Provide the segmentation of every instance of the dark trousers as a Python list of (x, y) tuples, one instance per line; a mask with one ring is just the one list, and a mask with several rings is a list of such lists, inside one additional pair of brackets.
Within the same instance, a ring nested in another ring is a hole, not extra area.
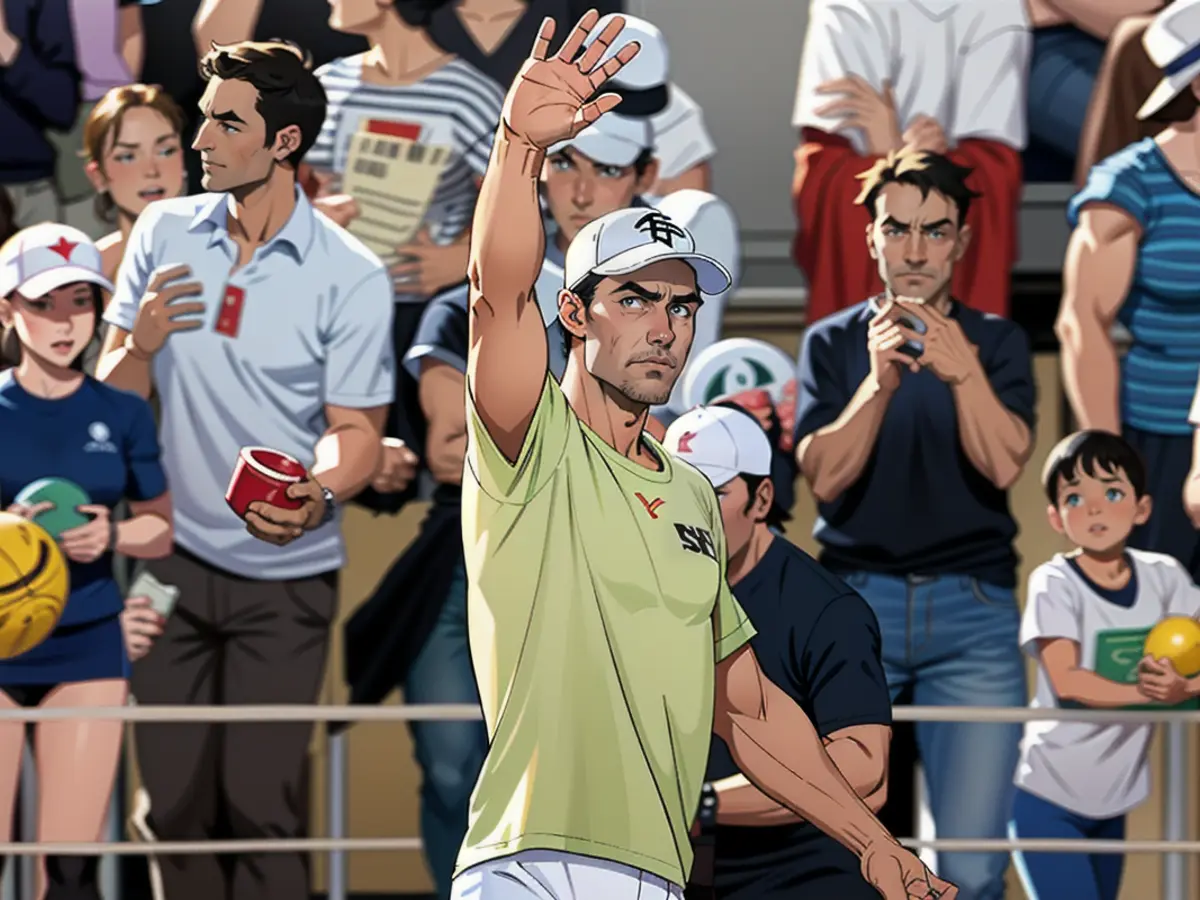
[(1200, 579), (1200, 534), (1192, 524), (1183, 505), (1182, 492), (1191, 467), (1194, 438), (1189, 435), (1158, 435), (1127, 427), (1123, 431), (1124, 437), (1138, 451), (1146, 467), (1148, 492), (1153, 502), (1151, 516), (1145, 524), (1135, 529), (1128, 540), (1132, 548), (1166, 554), (1175, 558), (1188, 570), (1194, 580)]
[[(181, 589), (178, 604), (151, 653), (134, 665), (132, 691), (140, 705), (309, 704), (317, 701), (324, 672), (331, 623), (336, 607), (336, 573), (275, 583), (244, 579), (213, 568), (178, 548), (172, 557), (149, 563), (149, 569), (161, 582)], [(172, 723), (136, 726), (135, 740), (140, 772), (151, 803), (150, 827), (158, 840), (305, 838), (309, 832), (309, 763), (310, 723), (231, 724)], [(294, 900), (310, 896), (308, 855), (275, 853), (222, 858), (206, 854), (160, 858), (167, 900)]]

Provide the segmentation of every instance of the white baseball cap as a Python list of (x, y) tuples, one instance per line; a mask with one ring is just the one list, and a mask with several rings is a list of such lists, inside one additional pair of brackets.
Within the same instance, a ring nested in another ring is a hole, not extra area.
[[(621, 32), (601, 58), (602, 63), (615, 56), (626, 44), (636, 42), (640, 45), (637, 55), (620, 70), (610, 81), (616, 86), (637, 90), (645, 90), (665, 85), (668, 81), (669, 57), (666, 41), (660, 29), (648, 21), (634, 16), (621, 14), (624, 24)], [(593, 28), (585, 40), (585, 46), (589, 45), (618, 14), (609, 14), (602, 17)]]
[(623, 167), (632, 165), (643, 152), (653, 148), (653, 129), (648, 119), (623, 116), (612, 111), (603, 115), (595, 122), (572, 139), (552, 146), (548, 151), (548, 155), (556, 154), (569, 147), (576, 150), (592, 161), (601, 165)]
[(773, 456), (769, 438), (758, 422), (750, 414), (731, 408), (702, 406), (689, 411), (674, 421), (667, 430), (663, 444), (668, 451), (698, 469), (716, 489), (740, 475), (767, 477), (771, 475)]
[(679, 259), (688, 263), (696, 274), (698, 290), (703, 294), (718, 296), (731, 286), (731, 277), (726, 267), (715, 259), (698, 251), (691, 233), (666, 215), (655, 209), (643, 207), (619, 210), (596, 219), (580, 230), (567, 249), (564, 268), (565, 288), (572, 290), (590, 274), (605, 276), (626, 275), (663, 260)]
[(0, 247), (0, 296), (6, 297), (16, 291), (29, 298), (41, 297), (60, 287), (77, 282), (95, 283), (109, 292), (115, 291), (113, 285), (103, 274), (101, 256), (93, 241), (83, 231), (61, 224), (45, 222), (21, 230)]
[(1143, 36), (1143, 45), (1151, 61), (1162, 71), (1164, 76), (1137, 113), (1139, 119), (1148, 118), (1161, 110), (1200, 76), (1200, 0), (1177, 0), (1154, 17)]

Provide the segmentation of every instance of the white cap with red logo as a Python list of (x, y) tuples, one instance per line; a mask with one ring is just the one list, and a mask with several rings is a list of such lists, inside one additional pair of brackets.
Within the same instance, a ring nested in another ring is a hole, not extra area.
[(93, 241), (80, 230), (61, 224), (47, 222), (24, 228), (0, 247), (0, 296), (6, 297), (16, 291), (28, 298), (39, 298), (60, 287), (80, 281), (95, 284), (112, 293), (114, 286), (103, 274), (101, 256)]
[(663, 444), (668, 451), (697, 468), (717, 489), (740, 475), (766, 477), (771, 475), (773, 456), (769, 438), (758, 422), (750, 415), (741, 410), (719, 407), (697, 407), (675, 420), (667, 430)]

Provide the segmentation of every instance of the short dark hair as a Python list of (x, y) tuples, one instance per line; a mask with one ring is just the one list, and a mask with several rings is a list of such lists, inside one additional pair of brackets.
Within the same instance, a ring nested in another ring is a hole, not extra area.
[(432, 20), (433, 16), (440, 8), (449, 4), (453, 0), (393, 0), (393, 6), (401, 19), (408, 25), (415, 28), (426, 28)]
[(286, 159), (295, 168), (316, 141), (326, 116), (327, 102), (325, 91), (313, 71), (311, 55), (294, 43), (286, 41), (253, 42), (246, 41), (228, 45), (213, 44), (211, 49), (201, 60), (200, 73), (206, 83), (213, 78), (245, 80), (257, 90), (256, 110), (265, 122), (265, 146), (270, 146), (280, 130), (295, 124), (301, 132), (300, 144)]
[[(779, 504), (777, 489), (764, 521), (767, 526), (781, 533), (785, 532), (785, 524), (793, 519), (791, 514)], [(755, 495), (761, 483), (770, 477), (774, 483), (774, 476), (764, 476), (741, 473), (739, 475), (747, 485), (749, 499), (744, 512), (748, 512), (753, 505)], [(782, 425), (777, 414), (773, 410), (771, 418), (771, 427), (765, 431), (771, 446), (774, 460), (774, 449), (778, 447), (782, 431)], [(711, 405), (714, 407), (732, 409), (752, 419), (756, 425), (762, 425), (757, 419), (733, 401), (722, 401)]]
[[(19, 365), (22, 357), (22, 346), (15, 327), (2, 327), (0, 331), (0, 370)], [(102, 290), (98, 285), (90, 284), (95, 317), (93, 325), (93, 333), (89, 338), (89, 343), (94, 338), (101, 325), (101, 319), (104, 309), (104, 302)], [(72, 362), (71, 368), (82, 372), (84, 358), (87, 346)], [(10, 294), (5, 299), (11, 302), (14, 295)]]
[[(573, 288), (569, 288), (570, 292), (579, 298), (586, 311), (595, 298), (596, 291), (600, 283), (604, 280), (605, 276), (590, 272)], [(563, 327), (563, 346), (564, 354), (569, 355), (576, 337)]]
[(934, 191), (954, 203), (957, 209), (959, 227), (965, 221), (972, 199), (982, 196), (966, 185), (966, 180), (973, 170), (956, 164), (946, 156), (928, 151), (920, 151), (907, 147), (901, 150), (891, 152), (868, 170), (856, 176), (862, 183), (862, 189), (855, 202), (867, 209), (872, 219), (876, 217), (878, 197), (888, 184), (899, 184), (917, 187), (925, 198)]
[(1147, 478), (1145, 465), (1137, 450), (1121, 436), (1106, 431), (1086, 430), (1071, 434), (1058, 443), (1047, 458), (1042, 475), (1043, 488), (1051, 506), (1058, 506), (1058, 490), (1063, 481), (1071, 481), (1079, 470), (1090, 477), (1095, 477), (1098, 472), (1112, 474), (1121, 471), (1128, 480), (1138, 500), (1147, 494)]

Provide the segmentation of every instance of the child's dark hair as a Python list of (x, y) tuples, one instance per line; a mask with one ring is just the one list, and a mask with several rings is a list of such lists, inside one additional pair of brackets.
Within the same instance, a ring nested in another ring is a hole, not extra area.
[[(778, 504), (777, 491), (764, 521), (768, 527), (781, 533), (785, 532), (785, 524), (793, 519), (790, 513)], [(770, 478), (774, 481), (773, 476), (765, 476), (740, 473), (740, 476), (746, 484), (749, 498), (745, 512), (749, 511), (755, 501), (756, 493), (762, 483)], [(774, 448), (778, 447), (782, 429), (778, 415), (772, 412), (771, 427), (766, 433), (773, 451), (773, 462), (772, 469), (777, 471)], [(734, 410), (753, 419), (756, 424), (760, 424), (757, 418), (732, 401), (723, 401), (710, 405), (714, 408), (726, 408)]]
[(1106, 431), (1088, 430), (1072, 434), (1060, 441), (1050, 453), (1043, 468), (1042, 483), (1049, 502), (1053, 507), (1059, 504), (1058, 491), (1062, 483), (1072, 481), (1080, 471), (1089, 477), (1120, 472), (1127, 478), (1138, 500), (1146, 495), (1147, 483), (1145, 466), (1139, 454), (1123, 437)]

